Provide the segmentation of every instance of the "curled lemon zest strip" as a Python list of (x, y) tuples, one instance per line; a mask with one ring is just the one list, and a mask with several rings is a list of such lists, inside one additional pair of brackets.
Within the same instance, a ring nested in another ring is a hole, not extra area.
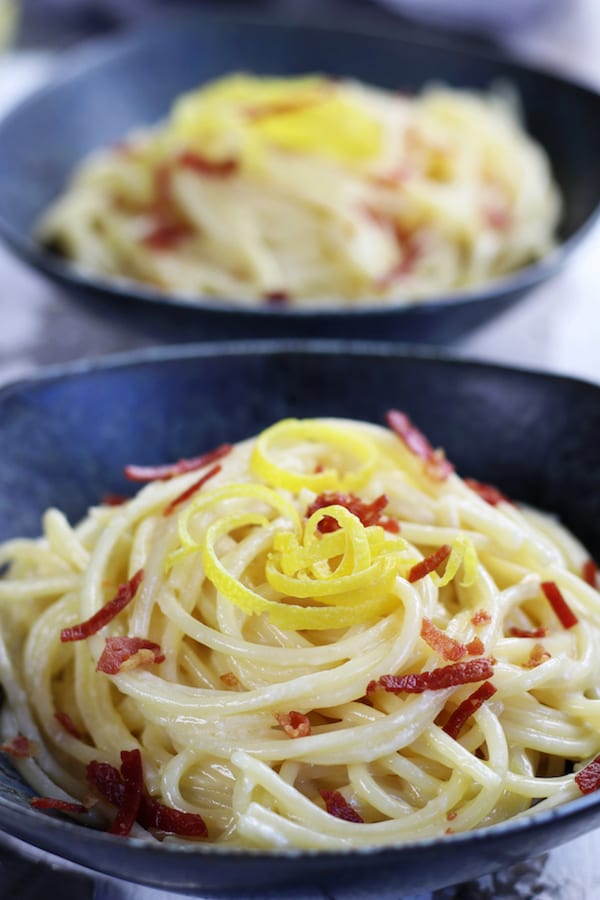
[(167, 571), (181, 559), (199, 549), (199, 544), (190, 533), (190, 521), (198, 513), (223, 500), (250, 499), (261, 501), (278, 511), (285, 519), (289, 521), (296, 532), (300, 534), (301, 528), (300, 517), (294, 505), (288, 500), (277, 492), (265, 486), (248, 483), (239, 483), (215, 488), (199, 495), (181, 512), (178, 518), (177, 527), (181, 546), (166, 557), (165, 567)]
[[(273, 486), (294, 491), (308, 488), (318, 493), (328, 490), (353, 491), (364, 485), (373, 473), (377, 462), (378, 452), (373, 442), (342, 427), (309, 419), (285, 419), (263, 431), (257, 439), (252, 453), (250, 466), (254, 474)], [(357, 469), (340, 474), (333, 467), (317, 473), (294, 472), (274, 462), (270, 454), (271, 447), (279, 440), (307, 440), (323, 442), (355, 456), (360, 464)]]
[(470, 539), (464, 536), (458, 536), (453, 542), (450, 556), (447, 561), (442, 577), (435, 572), (430, 573), (437, 587), (444, 587), (455, 577), (461, 564), (463, 565), (463, 580), (459, 583), (463, 587), (469, 587), (477, 580), (478, 558), (474, 544)]
[[(321, 539), (318, 534), (318, 526), (322, 519), (329, 516), (335, 519), (340, 527), (337, 533), (342, 533), (344, 543), (342, 559), (335, 571), (337, 576), (353, 573), (370, 565), (372, 560), (372, 555), (369, 537), (364, 527), (356, 516), (340, 505), (332, 505), (318, 509), (305, 523), (303, 538), (304, 546), (308, 549), (321, 550), (321, 558), (317, 558), (313, 565), (313, 572), (316, 577), (328, 577), (331, 573), (331, 568), (322, 552)], [(327, 551), (328, 556), (336, 555)]]
[[(253, 525), (268, 527), (267, 517), (254, 513), (243, 515), (223, 517), (208, 527), (202, 549), (202, 560), (206, 576), (221, 594), (249, 615), (266, 613), (273, 624), (292, 630), (320, 630), (340, 628), (367, 621), (390, 612), (397, 606), (397, 598), (389, 592), (396, 572), (392, 567), (388, 573), (391, 578), (380, 584), (378, 595), (373, 597), (373, 591), (369, 589), (371, 599), (366, 599), (364, 591), (357, 597), (351, 595), (343, 595), (344, 605), (328, 606), (301, 606), (267, 599), (245, 585), (228, 571), (216, 554), (215, 545), (218, 540), (232, 530)], [(362, 601), (353, 605), (348, 605), (348, 600)]]

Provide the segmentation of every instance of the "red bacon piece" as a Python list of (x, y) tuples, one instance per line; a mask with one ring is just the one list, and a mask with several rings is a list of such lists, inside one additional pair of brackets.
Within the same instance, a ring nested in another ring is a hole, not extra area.
[(458, 661), (467, 654), (467, 647), (449, 636), (435, 626), (428, 618), (424, 617), (422, 623), (420, 635), (427, 644), (444, 658), (449, 661)]
[(161, 663), (165, 660), (165, 656), (162, 652), (159, 644), (139, 637), (110, 637), (106, 639), (104, 650), (99, 659), (96, 670), (111, 675), (148, 665)]
[(327, 811), (332, 816), (346, 821), (358, 823), (363, 823), (364, 821), (360, 815), (345, 799), (342, 794), (338, 791), (321, 790), (320, 794), (325, 803)]
[(112, 506), (116, 506), (124, 504), (129, 498), (124, 495), (119, 494), (110, 492), (103, 496), (101, 501), (103, 505)]
[(483, 609), (479, 609), (471, 618), (471, 623), (476, 626), (486, 623), (491, 621), (491, 616), (488, 612)]
[[(180, 811), (166, 806), (155, 800), (142, 791), (137, 819), (140, 825), (145, 828), (190, 837), (200, 837), (204, 838), (208, 836), (206, 825), (200, 815)], [(123, 801), (125, 790), (125, 785), (118, 770), (110, 764), (92, 760), (87, 767), (87, 776), (90, 783), (106, 801), (119, 808)]]
[(18, 735), (0, 745), (0, 751), (9, 755), (15, 758), (30, 758), (35, 756), (39, 749), (36, 743), (23, 735)]
[(182, 811), (167, 806), (147, 796), (142, 796), (139, 821), (142, 826), (148, 829), (175, 834), (179, 836), (205, 838), (209, 835), (206, 825), (201, 815)]
[(115, 597), (105, 605), (89, 619), (61, 631), (61, 642), (67, 642), (76, 641), (85, 639), (95, 634), (119, 614), (133, 599), (143, 579), (144, 571), (140, 568), (129, 581), (119, 586)]
[(550, 659), (551, 655), (540, 643), (536, 643), (532, 649), (528, 660), (523, 664), (525, 668), (534, 668), (540, 665)]
[(600, 754), (595, 759), (582, 769), (575, 775), (575, 782), (583, 795), (595, 792), (600, 786)]
[(544, 627), (538, 627), (538, 628), (529, 630), (516, 627), (509, 627), (509, 636), (521, 638), (541, 638), (547, 636), (548, 632), (548, 629)]
[(501, 502), (513, 503), (510, 499), (495, 486), (470, 478), (464, 478), (465, 484), (479, 495), (484, 501), (493, 506), (497, 505)]
[(598, 588), (598, 566), (593, 559), (589, 559), (583, 564), (581, 576), (586, 583), (595, 588)]
[(541, 582), (541, 589), (551, 605), (560, 622), (565, 629), (569, 629), (578, 623), (578, 619), (569, 606), (555, 582)]
[(269, 304), (276, 306), (284, 306), (290, 301), (290, 296), (288, 292), (281, 290), (268, 292), (264, 296), (264, 300)]
[(384, 675), (368, 684), (366, 693), (370, 693), (378, 688), (382, 688), (388, 692), (397, 693), (422, 693), (429, 690), (439, 690), (490, 679), (493, 674), (493, 665), (491, 659), (484, 657), (477, 659), (456, 663), (443, 667), (420, 673), (411, 673), (399, 676), (393, 675)]
[[(359, 498), (352, 494), (347, 495), (336, 492), (324, 492), (316, 497), (307, 509), (306, 514), (307, 519), (316, 511), (327, 506), (336, 505), (342, 506), (358, 518), (364, 527), (378, 525), (391, 533), (398, 533), (400, 529), (399, 523), (395, 520), (381, 514), (389, 502), (387, 497), (384, 493), (370, 503)], [(333, 516), (325, 516), (319, 523), (318, 528), (319, 532), (324, 533), (332, 532), (339, 529), (339, 525)]]
[(488, 681), (486, 681), (465, 699), (450, 716), (443, 729), (450, 737), (456, 739), (467, 721), (482, 705), (486, 701), (496, 692), (496, 688)]
[(199, 469), (227, 455), (233, 449), (231, 444), (222, 444), (213, 450), (194, 458), (180, 459), (174, 463), (154, 466), (127, 465), (124, 470), (125, 477), (132, 481), (143, 482), (158, 480), (167, 480), (176, 476)]
[(308, 716), (302, 713), (293, 710), (285, 714), (279, 713), (275, 713), (275, 717), (279, 724), (290, 738), (297, 738), (311, 735), (311, 724)]
[(163, 516), (168, 516), (181, 504), (191, 497), (204, 486), (204, 484), (217, 474), (222, 468), (220, 464), (216, 464), (204, 474), (201, 478), (196, 481), (188, 488), (170, 502), (165, 508), (163, 512)]
[(81, 734), (73, 722), (68, 713), (60, 711), (56, 711), (54, 715), (55, 718), (70, 735), (76, 739), (81, 740)]
[(423, 460), (426, 472), (433, 480), (440, 481), (446, 480), (455, 468), (446, 458), (443, 449), (434, 449), (423, 433), (414, 425), (406, 414), (397, 410), (389, 410), (386, 416), (387, 424), (405, 444), (412, 453)]
[(447, 559), (451, 553), (451, 549), (449, 545), (445, 544), (418, 563), (411, 567), (408, 574), (408, 578), (409, 582), (414, 583), (437, 569), (439, 565)]
[(182, 168), (186, 168), (195, 172), (200, 175), (221, 178), (229, 177), (236, 173), (239, 167), (239, 161), (233, 158), (216, 161), (205, 157), (191, 150), (185, 150), (178, 156), (178, 163)]
[(30, 799), (30, 804), (33, 808), (41, 810), (52, 810), (74, 814), (84, 814), (88, 812), (88, 808), (84, 805), (73, 802), (64, 801), (59, 799), (46, 797), (35, 797)]
[(121, 772), (123, 787), (121, 801), (118, 806), (117, 814), (108, 832), (120, 836), (127, 836), (138, 818), (143, 790), (143, 774), (141, 754), (138, 748), (130, 751), (121, 751)]
[(169, 251), (176, 247), (184, 240), (194, 234), (194, 230), (192, 226), (184, 222), (157, 221), (149, 232), (144, 235), (141, 242), (147, 247), (156, 251)]
[(479, 637), (474, 637), (471, 641), (467, 643), (466, 648), (469, 654), (473, 656), (481, 655), (484, 651), (485, 647), (484, 647), (483, 643)]

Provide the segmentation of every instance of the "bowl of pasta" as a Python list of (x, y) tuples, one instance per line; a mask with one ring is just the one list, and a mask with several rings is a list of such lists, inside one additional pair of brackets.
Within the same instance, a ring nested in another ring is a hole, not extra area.
[(201, 896), (283, 896), (296, 890), (337, 897), (398, 896), (476, 877), (567, 841), (600, 823), (600, 741), (597, 725), (600, 626), (599, 559), (598, 387), (571, 379), (404, 351), (390, 344), (316, 341), (197, 345), (159, 349), (46, 372), (0, 391), (0, 677), (4, 695), (0, 718), (0, 828), (44, 850), (112, 876)]
[(210, 338), (296, 336), (357, 337), (447, 340), (493, 316), (555, 272), (594, 218), (599, 200), (600, 101), (594, 92), (499, 57), (480, 55), (452, 43), (419, 43), (399, 33), (380, 34), (288, 24), (209, 20), (194, 16), (74, 51), (53, 80), (7, 115), (0, 124), (0, 233), (19, 254), (69, 289), (73, 296), (132, 319), (141, 327), (172, 328), (173, 336)]

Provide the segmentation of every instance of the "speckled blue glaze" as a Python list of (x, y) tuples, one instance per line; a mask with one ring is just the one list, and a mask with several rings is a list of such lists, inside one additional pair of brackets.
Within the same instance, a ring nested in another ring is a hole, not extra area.
[[(59, 76), (0, 121), (0, 234), (23, 258), (65, 286), (77, 300), (101, 304), (106, 315), (131, 318), (131, 327), (152, 328), (162, 342), (168, 325), (168, 340), (300, 336), (447, 341), (493, 317), (555, 271), (595, 217), (600, 197), (600, 97), (591, 91), (490, 55), (477, 54), (455, 43), (425, 44), (403, 37), (400, 28), (389, 34), (371, 34), (306, 26), (215, 20), (196, 16), (172, 21), (114, 40), (94, 43), (69, 55)], [(527, 267), (485, 288), (411, 307), (360, 309), (316, 312), (267, 307), (250, 311), (209, 299), (195, 298), (191, 305), (134, 283), (108, 283), (76, 272), (57, 257), (43, 251), (31, 236), (35, 220), (61, 189), (77, 163), (92, 149), (113, 142), (136, 126), (153, 123), (165, 115), (175, 95), (225, 72), (242, 69), (268, 74), (319, 71), (340, 76), (353, 76), (387, 88), (413, 91), (430, 80), (442, 80), (452, 85), (486, 88), (502, 78), (516, 86), (523, 101), (527, 127), (547, 149), (565, 201), (558, 249), (542, 262)]]
[[(132, 491), (120, 474), (125, 463), (158, 463), (205, 451), (219, 443), (248, 437), (281, 416), (349, 416), (381, 423), (388, 407), (403, 407), (435, 444), (444, 444), (459, 473), (494, 482), (510, 495), (554, 512), (600, 557), (600, 387), (570, 379), (405, 351), (389, 344), (265, 342), (153, 350), (109, 359), (98, 364), (81, 363), (52, 371), (0, 390), (0, 538), (39, 534), (41, 513), (48, 504), (59, 505), (74, 521), (107, 491)], [(326, 896), (355, 898), (404, 895), (471, 878), (558, 845), (600, 824), (600, 795), (589, 796), (531, 820), (394, 849), (331, 853), (283, 853), (235, 852), (207, 847), (182, 848), (113, 837), (28, 809), (28, 790), (0, 755), (0, 828), (35, 845), (103, 872), (163, 888), (213, 897), (285, 897), (298, 885)]]

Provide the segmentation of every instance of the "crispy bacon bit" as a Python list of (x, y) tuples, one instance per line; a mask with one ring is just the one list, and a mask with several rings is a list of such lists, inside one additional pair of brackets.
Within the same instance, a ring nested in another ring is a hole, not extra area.
[(479, 637), (474, 637), (471, 641), (467, 643), (466, 648), (469, 654), (469, 655), (476, 656), (483, 654), (485, 649), (483, 643)]
[(486, 681), (465, 699), (450, 716), (443, 729), (450, 737), (456, 739), (467, 721), (481, 706), (486, 701), (496, 692), (496, 688), (488, 681)]
[[(142, 827), (189, 837), (207, 837), (208, 833), (205, 822), (200, 815), (180, 811), (166, 806), (155, 800), (142, 791), (137, 820)], [(123, 802), (125, 793), (125, 785), (118, 770), (109, 764), (96, 761), (91, 761), (87, 767), (87, 776), (90, 783), (106, 800), (115, 806), (120, 807)]]
[(422, 623), (420, 635), (427, 644), (444, 658), (449, 661), (457, 661), (467, 654), (467, 647), (449, 636), (435, 626), (428, 618), (424, 617)]
[(193, 227), (187, 223), (181, 222), (157, 221), (150, 230), (146, 233), (142, 239), (142, 243), (150, 249), (157, 251), (169, 251), (181, 244), (183, 240), (193, 235), (194, 231)]
[(0, 751), (9, 755), (15, 758), (29, 758), (33, 757), (37, 754), (39, 749), (37, 743), (22, 735), (17, 735), (8, 741), (0, 745)]
[(73, 722), (73, 721), (68, 713), (59, 711), (60, 712), (55, 712), (54, 717), (69, 734), (76, 739), (81, 740), (81, 734)]
[(206, 158), (191, 150), (185, 150), (178, 156), (178, 164), (183, 168), (189, 169), (201, 175), (206, 176), (221, 178), (232, 176), (239, 169), (239, 164), (237, 160), (232, 158), (217, 161)]
[(406, 414), (397, 410), (389, 410), (386, 416), (386, 420), (389, 426), (405, 444), (412, 453), (424, 461), (426, 472), (433, 481), (445, 481), (455, 468), (446, 458), (443, 450), (439, 449), (435, 450), (422, 432), (414, 426)]
[(121, 751), (121, 774), (123, 782), (123, 791), (116, 816), (108, 832), (120, 836), (127, 836), (130, 832), (138, 817), (144, 785), (141, 754), (138, 748), (130, 751)]
[(175, 834), (179, 836), (207, 838), (208, 834), (206, 824), (200, 815), (182, 811), (166, 806), (150, 797), (143, 796), (140, 811), (140, 824), (147, 829), (153, 829), (157, 831)]
[(264, 300), (269, 304), (276, 306), (281, 306), (285, 305), (289, 302), (290, 298), (289, 292), (282, 290), (268, 292), (264, 296)]
[(97, 664), (96, 670), (111, 675), (149, 665), (164, 662), (165, 656), (157, 643), (138, 637), (107, 637), (105, 646)]
[(141, 568), (125, 583), (120, 585), (114, 598), (103, 606), (89, 619), (61, 631), (61, 641), (66, 642), (82, 640), (95, 634), (119, 614), (133, 599), (142, 581), (144, 573)]
[[(384, 493), (370, 503), (359, 498), (352, 494), (347, 495), (335, 492), (324, 492), (316, 497), (306, 511), (307, 519), (316, 511), (327, 506), (336, 505), (342, 506), (358, 518), (364, 527), (377, 525), (392, 533), (398, 533), (400, 529), (399, 522), (381, 514), (389, 502), (387, 497)], [(319, 521), (318, 529), (321, 534), (335, 531), (339, 529), (339, 525), (333, 516), (325, 516)]]
[(219, 676), (221, 681), (228, 687), (235, 688), (239, 687), (239, 680), (236, 675), (232, 672), (228, 672)]
[(101, 504), (109, 506), (116, 506), (121, 505), (126, 502), (129, 498), (124, 495), (119, 494), (115, 493), (109, 492), (102, 497)]
[(544, 637), (548, 635), (548, 629), (545, 627), (539, 627), (535, 629), (529, 630), (516, 627), (509, 627), (509, 636), (521, 638), (533, 638), (535, 639)]
[(486, 610), (480, 609), (473, 615), (471, 619), (471, 623), (475, 626), (490, 622), (491, 620), (491, 616)]
[(600, 788), (600, 755), (577, 773), (574, 779), (582, 794), (587, 794), (592, 793)]
[(233, 449), (231, 444), (223, 444), (212, 450), (196, 458), (181, 459), (174, 463), (165, 465), (149, 466), (127, 465), (124, 470), (125, 477), (132, 481), (144, 482), (158, 480), (167, 480), (176, 476), (199, 469), (227, 455)]
[(510, 499), (495, 486), (470, 478), (464, 478), (465, 483), (469, 488), (477, 493), (484, 501), (493, 506), (497, 505), (501, 502), (513, 503)]
[(447, 812), (446, 817), (448, 821), (452, 821), (456, 819), (458, 814), (456, 811), (452, 810)]
[(583, 564), (581, 576), (586, 583), (595, 588), (598, 588), (598, 566), (593, 559), (589, 559)]
[(555, 582), (541, 582), (541, 589), (551, 605), (561, 624), (565, 629), (569, 629), (578, 623), (577, 618), (567, 603)]
[(297, 738), (311, 735), (311, 725), (308, 716), (299, 712), (293, 710), (286, 714), (275, 713), (275, 717), (286, 734), (291, 738)]
[(170, 515), (179, 505), (187, 500), (203, 487), (205, 483), (217, 474), (222, 468), (220, 464), (216, 464), (204, 474), (201, 478), (196, 481), (188, 488), (170, 502), (165, 508), (163, 512), (164, 517)]
[(532, 649), (529, 659), (524, 664), (524, 668), (534, 668), (545, 662), (551, 658), (551, 654), (540, 644), (536, 643)]
[(450, 545), (444, 544), (430, 555), (410, 568), (408, 575), (409, 582), (414, 583), (434, 571), (449, 557), (451, 550)]
[(358, 823), (363, 823), (364, 821), (360, 815), (345, 799), (342, 794), (338, 791), (321, 790), (320, 793), (329, 814), (335, 817), (346, 821)]
[(64, 801), (59, 799), (46, 797), (35, 797), (30, 799), (30, 804), (33, 808), (41, 810), (52, 810), (74, 814), (84, 814), (88, 812), (88, 807), (84, 805), (73, 802)]
[(451, 835), (455, 833), (454, 829), (453, 829), (449, 827), (447, 828), (446, 828), (444, 833), (447, 835)]
[(411, 673), (400, 676), (390, 675), (383, 675), (377, 680), (371, 681), (367, 687), (367, 695), (380, 688), (393, 693), (422, 693), (428, 690), (440, 690), (469, 683), (487, 680), (493, 676), (493, 665), (491, 659), (483, 657), (478, 659), (455, 663), (448, 666), (420, 673)]

